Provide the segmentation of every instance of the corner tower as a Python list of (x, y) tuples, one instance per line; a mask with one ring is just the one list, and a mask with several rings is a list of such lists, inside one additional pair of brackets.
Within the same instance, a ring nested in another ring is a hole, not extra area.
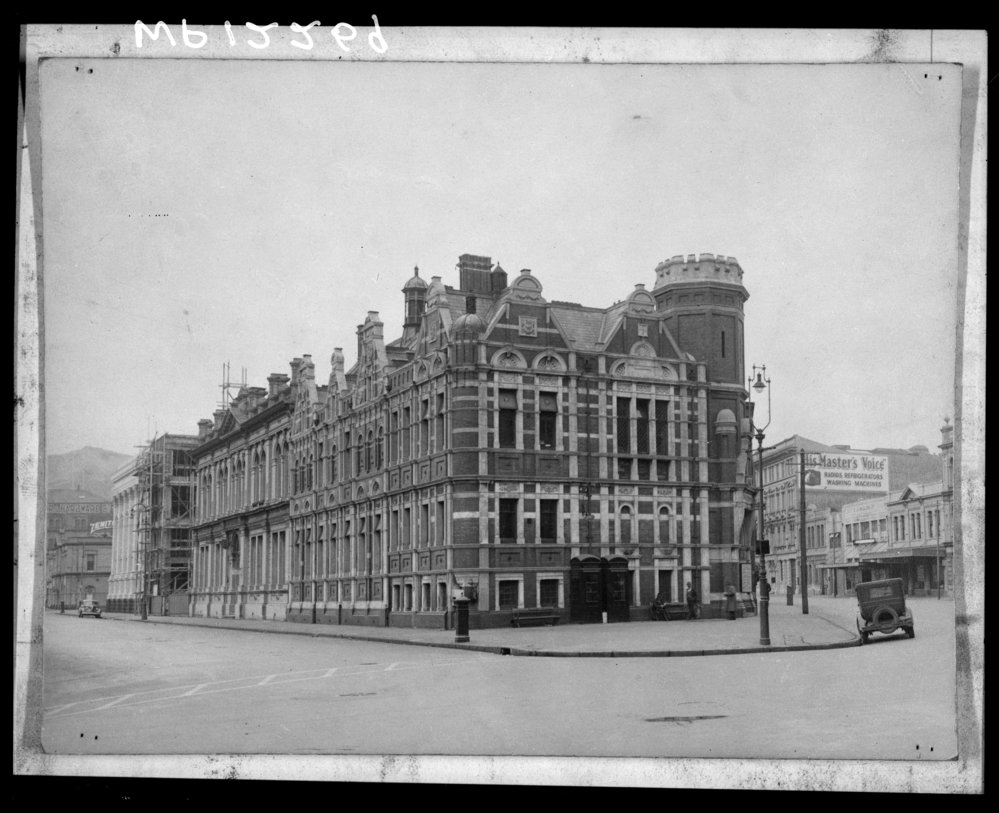
[(744, 385), (745, 377), (744, 348), (744, 304), (749, 295), (742, 283), (743, 272), (735, 258), (708, 254), (679, 256), (662, 261), (656, 268), (656, 281), (653, 293), (659, 311), (664, 314), (666, 326), (683, 351), (706, 363), (709, 382)]

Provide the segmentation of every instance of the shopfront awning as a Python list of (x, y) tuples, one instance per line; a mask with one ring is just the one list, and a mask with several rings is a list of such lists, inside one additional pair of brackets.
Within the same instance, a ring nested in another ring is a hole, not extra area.
[(858, 567), (858, 562), (854, 561), (844, 562), (822, 564), (817, 564), (817, 569), (851, 568)]
[[(938, 554), (942, 557), (946, 555), (947, 549), (943, 546), (917, 546), (919, 547), (889, 548), (877, 550), (865, 550), (860, 552), (860, 561), (881, 562), (879, 561), (911, 558), (935, 558)], [(887, 543), (877, 543), (882, 544), (887, 545)]]

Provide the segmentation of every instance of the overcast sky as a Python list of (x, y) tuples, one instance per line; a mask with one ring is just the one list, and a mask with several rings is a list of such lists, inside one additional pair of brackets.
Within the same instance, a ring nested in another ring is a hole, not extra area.
[(332, 349), (343, 346), (349, 367), (355, 359), (355, 330), (370, 309), (380, 313), (388, 341), (402, 333), (402, 287), (414, 268), (457, 287), (456, 260), (461, 253), (487, 254), (512, 274), (530, 267), (549, 298), (605, 307), (643, 283), (652, 288), (656, 263), (677, 254), (712, 253), (737, 257), (751, 298), (746, 303), (746, 367), (765, 362), (773, 383), (770, 441), (794, 435), (857, 447), (937, 445), (944, 415), (953, 417), (960, 74), (943, 68), (941, 81), (912, 65), (745, 66), (562, 65), (51, 59), (41, 69), (47, 452), (56, 454), (89, 445), (131, 454), (155, 432), (193, 433), (219, 402), (223, 362), (256, 387), (298, 355), (312, 354), (321, 384), (327, 380)]

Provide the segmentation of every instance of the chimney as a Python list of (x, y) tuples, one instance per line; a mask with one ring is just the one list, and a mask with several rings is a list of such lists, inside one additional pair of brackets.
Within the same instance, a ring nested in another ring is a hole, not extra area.
[(278, 395), (282, 387), (288, 382), (289, 378), (287, 375), (278, 373), (272, 373), (267, 377), (268, 385), (268, 397), (272, 398)]
[(468, 254), (464, 254), (459, 257), (458, 267), (459, 271), (459, 287), (462, 291), (474, 293), (490, 293), (492, 286), (491, 273), (492, 265), (490, 257)]
[(205, 439), (213, 426), (213, 421), (210, 419), (202, 419), (198, 421), (198, 435), (199, 439)]
[(221, 425), (223, 419), (227, 412), (226, 408), (213, 411), (214, 423), (214, 428), (219, 428)]

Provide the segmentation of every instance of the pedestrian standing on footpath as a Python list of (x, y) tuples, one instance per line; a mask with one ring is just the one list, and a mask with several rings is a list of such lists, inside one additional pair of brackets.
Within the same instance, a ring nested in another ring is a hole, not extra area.
[(694, 620), (697, 616), (698, 595), (691, 582), (687, 582), (686, 598), (688, 609), (688, 620)]
[(727, 586), (724, 594), (726, 598), (726, 609), (730, 620), (736, 620), (736, 600), (737, 594), (734, 586), (730, 582)]

